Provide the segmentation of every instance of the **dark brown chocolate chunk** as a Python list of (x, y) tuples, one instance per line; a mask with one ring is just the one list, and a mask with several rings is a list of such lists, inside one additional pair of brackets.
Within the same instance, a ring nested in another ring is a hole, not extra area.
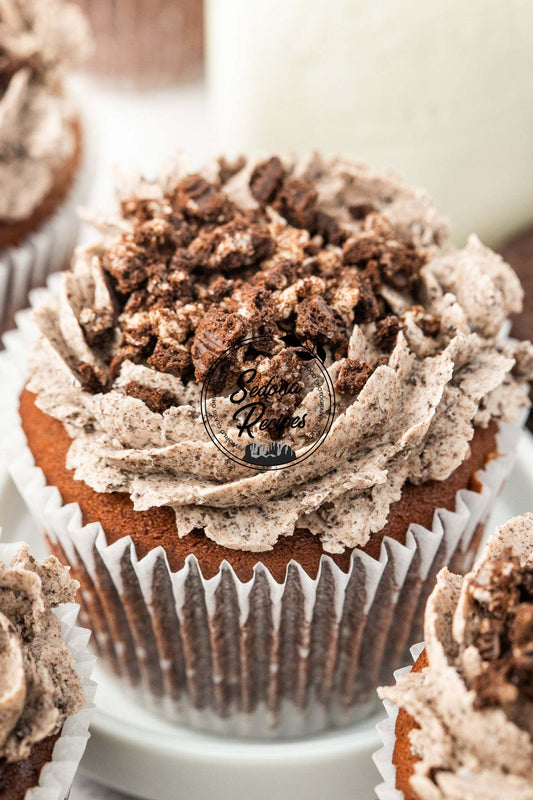
[(177, 377), (184, 379), (188, 376), (191, 371), (192, 366), (191, 355), (188, 349), (184, 346), (176, 343), (165, 341), (159, 339), (152, 353), (147, 360), (147, 364), (158, 371), (171, 374)]
[(150, 387), (145, 386), (137, 382), (131, 381), (125, 387), (126, 394), (131, 397), (141, 400), (145, 403), (152, 412), (161, 414), (166, 410), (179, 404), (179, 402), (173, 393), (167, 390)]
[(233, 345), (242, 341), (249, 335), (249, 329), (243, 317), (235, 313), (227, 313), (214, 309), (207, 313), (198, 326), (192, 346), (191, 352), (195, 375), (198, 381), (203, 381), (210, 367), (220, 355)]
[(234, 208), (228, 197), (216, 186), (208, 182), (201, 175), (193, 174), (185, 178), (178, 184), (174, 198), (174, 205), (176, 210), (204, 222), (221, 223), (228, 222), (233, 216)]
[(147, 278), (149, 265), (145, 253), (133, 240), (132, 235), (125, 235), (122, 240), (110, 247), (104, 256), (103, 265), (104, 270), (115, 279), (118, 289), (122, 293), (127, 294), (140, 287)]
[(364, 220), (368, 215), (372, 213), (376, 210), (373, 205), (365, 203), (361, 203), (349, 206), (349, 211), (350, 215), (353, 219), (357, 221)]
[(111, 342), (115, 320), (114, 314), (110, 309), (104, 308), (99, 309), (83, 308), (79, 316), (79, 322), (89, 346), (97, 348), (103, 348)]
[(315, 216), (315, 232), (321, 236), (325, 244), (331, 244), (337, 246), (341, 246), (348, 236), (345, 232), (333, 217), (323, 212), (318, 211)]
[(375, 321), (380, 317), (380, 309), (378, 301), (372, 285), (371, 279), (366, 275), (362, 273), (360, 276), (360, 297), (354, 312), (354, 322), (358, 324)]
[(285, 171), (279, 157), (272, 157), (266, 161), (262, 162), (256, 166), (251, 175), (249, 184), (252, 195), (260, 204), (264, 205), (271, 204), (281, 187), (285, 176)]
[(319, 295), (314, 295), (302, 300), (297, 307), (295, 333), (303, 339), (330, 345), (333, 349), (337, 349), (341, 344), (347, 347), (347, 331), (344, 325), (328, 305), (323, 297)]
[(377, 322), (374, 338), (376, 345), (381, 349), (387, 351), (392, 350), (396, 342), (399, 333), (403, 326), (400, 320), (397, 316), (392, 315)]
[(78, 376), (84, 390), (94, 394), (106, 391), (106, 386), (102, 383), (91, 365), (83, 361), (78, 361), (76, 368)]
[(301, 179), (295, 178), (290, 180), (285, 184), (274, 203), (274, 207), (282, 217), (283, 217), (293, 226), (299, 228), (306, 228), (310, 230), (314, 228), (316, 213), (316, 203), (318, 195), (316, 188), (313, 184)]
[(335, 389), (340, 392), (354, 397), (358, 396), (366, 384), (373, 372), (372, 366), (366, 362), (362, 362), (351, 358), (347, 358), (341, 368), (335, 384)]
[(367, 262), (373, 259), (379, 263), (383, 248), (383, 243), (381, 238), (377, 236), (373, 231), (363, 231), (363, 232), (346, 240), (343, 246), (343, 255), (345, 263), (351, 265), (363, 265)]
[(251, 223), (246, 217), (236, 219), (209, 232), (201, 233), (191, 246), (190, 250), (202, 268), (222, 270), (234, 270), (249, 266), (262, 259), (268, 258), (273, 251), (274, 243), (268, 229), (265, 225)]

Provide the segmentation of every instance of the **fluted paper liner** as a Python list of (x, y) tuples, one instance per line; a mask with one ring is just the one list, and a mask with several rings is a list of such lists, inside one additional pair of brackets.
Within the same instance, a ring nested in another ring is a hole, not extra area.
[[(383, 779), (382, 783), (377, 786), (375, 790), (378, 800), (404, 800), (404, 793), (396, 788), (396, 769), (393, 763), (393, 754), (396, 741), (396, 723), (399, 711), (398, 705), (384, 699), (383, 704), (387, 713), (387, 718), (379, 723), (376, 727), (383, 741), (383, 747), (374, 754), (373, 759)], [(412, 646), (410, 650), (412, 660), (414, 664), (424, 649), (424, 642)], [(412, 669), (412, 664), (394, 672), (394, 678), (397, 683), (402, 675), (410, 673)]]
[[(85, 704), (77, 713), (67, 718), (53, 749), (52, 760), (45, 764), (40, 773), (38, 785), (27, 791), (24, 800), (66, 800), (89, 738), (89, 726), (94, 708), (93, 702), (96, 685), (90, 678), (96, 658), (87, 648), (91, 632), (76, 625), (80, 605), (73, 603), (59, 605), (54, 611), (61, 622), (62, 639), (67, 645), (72, 655), (76, 670), (82, 679), (85, 696)], [(9, 563), (18, 551), (20, 544), (0, 544), (0, 562)]]
[(48, 276), (52, 273), (68, 266), (76, 242), (80, 223), (77, 211), (78, 207), (86, 201), (90, 180), (90, 165), (92, 149), (88, 144), (85, 125), (83, 129), (82, 155), (77, 175), (67, 196), (50, 217), (35, 232), (30, 232), (18, 246), (0, 249), (0, 334), (13, 326), (15, 313), (27, 307), (29, 294), (32, 289), (45, 285)]
[(500, 425), (498, 441), (499, 458), (491, 460), (477, 476), (482, 491), (459, 490), (454, 512), (436, 509), (431, 530), (411, 524), (404, 545), (385, 536), (378, 559), (354, 550), (349, 573), (342, 572), (328, 556), (323, 556), (317, 578), (312, 580), (296, 562), (290, 562), (283, 583), (277, 583), (263, 564), (256, 565), (252, 579), (243, 583), (225, 561), (214, 578), (204, 579), (196, 557), (189, 555), (182, 570), (171, 572), (164, 550), (159, 546), (139, 560), (130, 536), (109, 545), (99, 522), (83, 526), (78, 504), (63, 505), (57, 487), (47, 486), (43, 472), (36, 467), (20, 425), (17, 399), (26, 379), (23, 370), (29, 343), (35, 332), (28, 311), (18, 315), (19, 329), (5, 336), (7, 352), (0, 357), (5, 407), (1, 417), (11, 474), (52, 551), (72, 567), (74, 576), (82, 583), (82, 621), (92, 628), (97, 654), (143, 703), (180, 723), (223, 733), (268, 737), (300, 735), (348, 724), (366, 716), (376, 705), (375, 686), (389, 681), (411, 642), (422, 637), (422, 612), (439, 570), (446, 564), (458, 573), (470, 570), (486, 518), (511, 467), (522, 424)]

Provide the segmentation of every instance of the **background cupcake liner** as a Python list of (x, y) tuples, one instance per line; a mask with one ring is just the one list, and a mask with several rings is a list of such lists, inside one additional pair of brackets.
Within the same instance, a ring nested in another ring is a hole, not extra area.
[[(62, 637), (72, 655), (76, 670), (82, 679), (85, 696), (85, 703), (82, 709), (67, 719), (55, 744), (51, 760), (42, 768), (38, 786), (26, 791), (25, 800), (66, 800), (89, 738), (89, 726), (94, 708), (93, 702), (96, 686), (90, 678), (95, 662), (95, 656), (87, 649), (91, 631), (76, 626), (79, 609), (79, 605), (71, 603), (59, 605), (55, 612), (61, 623)], [(21, 545), (12, 543), (0, 545), (0, 561), (9, 564)]]
[(0, 250), (0, 334), (14, 326), (14, 314), (28, 305), (29, 292), (36, 287), (44, 286), (49, 274), (68, 265), (77, 239), (80, 223), (77, 211), (78, 207), (86, 201), (90, 183), (92, 149), (89, 144), (88, 128), (82, 118), (82, 154), (78, 172), (68, 195), (49, 218), (34, 232), (30, 232), (20, 245)]
[(52, 551), (73, 567), (73, 574), (82, 584), (81, 619), (93, 629), (95, 646), (102, 660), (143, 703), (172, 719), (203, 729), (238, 735), (273, 737), (301, 735), (355, 722), (376, 707), (375, 686), (390, 680), (394, 669), (404, 659), (408, 644), (422, 638), (422, 610), (441, 566), (449, 565), (459, 573), (470, 569), (484, 523), (514, 460), (513, 454), (521, 432), (521, 424), (499, 426), (498, 449), (502, 456), (489, 462), (477, 476), (483, 491), (458, 491), (455, 511), (436, 510), (431, 530), (411, 524), (405, 545), (386, 537), (378, 560), (355, 550), (348, 575), (324, 555), (317, 578), (312, 580), (296, 562), (290, 562), (283, 584), (277, 583), (266, 568), (258, 564), (250, 581), (241, 582), (226, 562), (215, 577), (205, 580), (195, 557), (189, 556), (183, 569), (173, 573), (160, 546), (140, 560), (129, 536), (109, 545), (99, 522), (84, 526), (78, 504), (63, 505), (58, 489), (47, 485), (42, 471), (36, 467), (20, 425), (17, 399), (25, 381), (24, 366), (29, 343), (35, 332), (28, 311), (18, 315), (19, 330), (5, 336), (7, 352), (0, 357), (5, 406), (0, 418), (11, 474)]
[(97, 72), (126, 84), (143, 88), (191, 80), (200, 76), (203, 69), (204, 38), (203, 33), (203, 0), (77, 0), (90, 19), (96, 46), (91, 65)]
[[(374, 754), (373, 759), (383, 779), (382, 783), (377, 786), (375, 790), (378, 800), (404, 800), (404, 793), (396, 788), (396, 769), (393, 763), (393, 754), (396, 741), (396, 723), (399, 711), (398, 705), (384, 699), (383, 704), (387, 713), (387, 718), (379, 723), (376, 727), (383, 741), (383, 747)], [(414, 664), (425, 647), (424, 642), (411, 646), (410, 653)], [(402, 675), (410, 673), (413, 665), (394, 671), (394, 678), (397, 682)]]

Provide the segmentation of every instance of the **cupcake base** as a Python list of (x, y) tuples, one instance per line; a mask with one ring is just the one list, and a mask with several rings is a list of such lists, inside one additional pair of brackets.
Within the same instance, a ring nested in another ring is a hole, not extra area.
[(74, 119), (71, 125), (75, 140), (75, 148), (73, 154), (56, 170), (53, 186), (39, 205), (27, 219), (6, 223), (0, 223), (0, 250), (18, 246), (28, 234), (35, 232), (50, 217), (66, 198), (72, 187), (81, 164), (83, 145), (83, 141), (81, 124), (79, 119)]
[[(59, 421), (45, 414), (36, 407), (34, 395), (24, 389), (21, 395), (19, 410), (23, 429), (37, 466), (42, 470), (48, 483), (58, 488), (64, 503), (76, 503), (81, 507), (83, 523), (101, 522), (106, 534), (108, 544), (130, 535), (140, 559), (158, 546), (163, 546), (172, 572), (182, 569), (188, 556), (196, 556), (204, 579), (210, 579), (216, 575), (225, 560), (242, 582), (252, 580), (254, 567), (259, 563), (263, 564), (278, 583), (284, 580), (289, 563), (295, 560), (313, 580), (317, 576), (324, 553), (319, 538), (304, 530), (297, 530), (293, 536), (280, 538), (273, 550), (261, 553), (233, 550), (219, 546), (202, 533), (192, 533), (181, 539), (177, 535), (174, 512), (169, 508), (153, 508), (144, 512), (135, 511), (128, 494), (120, 493), (98, 493), (82, 482), (74, 479), (73, 472), (66, 469), (65, 462), (71, 440)], [(480, 491), (481, 487), (475, 476), (496, 453), (497, 424), (493, 422), (485, 429), (477, 429), (471, 444), (471, 455), (446, 481), (431, 481), (419, 486), (408, 484), (404, 487), (401, 499), (391, 507), (387, 525), (360, 550), (375, 559), (379, 558), (382, 541), (386, 536), (404, 545), (409, 525), (416, 524), (431, 529), (436, 507), (454, 511), (457, 492), (464, 489)], [(343, 554), (327, 554), (344, 573), (349, 572), (353, 550), (347, 548)], [(472, 560), (484, 530), (480, 525), (472, 545)], [(458, 568), (469, 569), (469, 561)]]
[[(490, 452), (512, 453), (520, 426), (504, 426), (477, 434), (470, 463), (461, 466), (463, 487), (449, 486), (453, 510), (437, 509), (439, 494), (431, 498), (431, 527), (409, 524), (408, 509), (395, 517), (404, 542), (383, 533), (377, 556), (357, 549), (347, 555), (348, 569), (322, 553), (313, 578), (292, 556), (275, 576), (260, 555), (247, 554), (255, 563), (248, 581), (239, 561), (231, 563), (234, 551), (217, 554), (218, 572), (206, 577), (201, 559), (206, 552), (222, 550), (202, 536), (178, 538), (171, 509), (156, 509), (156, 515), (134, 512), (128, 496), (95, 493), (64, 468), (69, 439), (61, 424), (36, 409), (32, 394), (23, 390), (19, 408), (24, 429), (18, 444), (13, 444), (12, 474), (52, 550), (82, 584), (82, 618), (93, 629), (95, 645), (102, 660), (144, 704), (175, 721), (213, 732), (274, 738), (307, 734), (354, 723), (368, 715), (376, 705), (375, 687), (391, 678), (393, 669), (404, 657), (408, 642), (421, 636), (422, 611), (439, 569), (446, 564), (458, 572), (466, 572), (474, 558), (486, 519), (512, 461), (509, 457), (489, 458)], [(158, 515), (170, 513), (173, 526), (163, 537)], [(200, 543), (200, 550), (178, 551)]]

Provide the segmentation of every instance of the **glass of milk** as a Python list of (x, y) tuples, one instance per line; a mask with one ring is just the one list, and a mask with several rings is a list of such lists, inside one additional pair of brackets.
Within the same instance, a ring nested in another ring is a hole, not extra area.
[(398, 170), (408, 181), (428, 189), (441, 210), (449, 215), (455, 240), (461, 244), (468, 233), (475, 230), (486, 243), (496, 247), (508, 235), (533, 220), (533, 2), (527, 0), (305, 0), (207, 0), (208, 72), (212, 109), (220, 147), (229, 152), (257, 150), (273, 151), (318, 149), (352, 155), (376, 166)]

